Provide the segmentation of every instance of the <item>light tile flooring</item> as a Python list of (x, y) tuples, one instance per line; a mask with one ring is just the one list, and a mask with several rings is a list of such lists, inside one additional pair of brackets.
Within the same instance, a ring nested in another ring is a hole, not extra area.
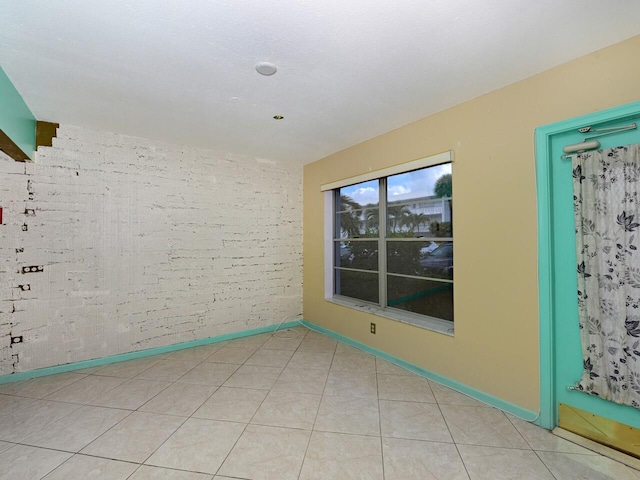
[(640, 480), (640, 473), (560, 438), (534, 426), (368, 354), (301, 326), (274, 335), (266, 334), (106, 366), (0, 386), (0, 479), (209, 480), (213, 479), (290, 480), (404, 480), (597, 479)]

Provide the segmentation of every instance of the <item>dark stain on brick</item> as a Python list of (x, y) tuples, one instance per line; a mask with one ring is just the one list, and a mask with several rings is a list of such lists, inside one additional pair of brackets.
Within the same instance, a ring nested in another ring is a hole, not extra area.
[(22, 269), (22, 273), (34, 273), (43, 272), (44, 270), (44, 266), (23, 266)]

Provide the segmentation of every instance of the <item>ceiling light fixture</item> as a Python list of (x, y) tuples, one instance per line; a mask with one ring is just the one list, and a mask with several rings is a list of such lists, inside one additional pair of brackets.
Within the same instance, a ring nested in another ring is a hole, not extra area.
[(274, 64), (267, 62), (261, 62), (257, 64), (256, 64), (255, 68), (258, 73), (265, 76), (269, 76), (273, 75), (277, 72), (277, 68)]

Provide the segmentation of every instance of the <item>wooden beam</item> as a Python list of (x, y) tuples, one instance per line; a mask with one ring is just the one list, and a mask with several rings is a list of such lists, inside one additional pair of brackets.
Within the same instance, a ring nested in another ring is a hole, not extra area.
[(54, 123), (41, 121), (37, 121), (36, 126), (36, 149), (41, 146), (52, 146), (52, 141), (56, 136), (59, 125), (58, 123)]
[(0, 129), (0, 150), (16, 161), (23, 162), (30, 161), (30, 160), (26, 153), (19, 148), (4, 131)]

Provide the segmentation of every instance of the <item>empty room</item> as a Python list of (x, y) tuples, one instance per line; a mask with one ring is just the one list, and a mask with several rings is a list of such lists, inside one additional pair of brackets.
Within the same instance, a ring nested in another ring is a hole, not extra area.
[(0, 1), (0, 479), (234, 480), (640, 480), (640, 22), (640, 3), (634, 0), (450, 1), (161, 0)]

